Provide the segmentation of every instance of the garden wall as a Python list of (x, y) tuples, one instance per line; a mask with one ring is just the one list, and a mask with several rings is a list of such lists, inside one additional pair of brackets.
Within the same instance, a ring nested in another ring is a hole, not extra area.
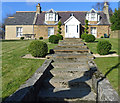
[(108, 101), (106, 103), (112, 102), (116, 103), (120, 103), (120, 99), (117, 92), (113, 89), (110, 83), (106, 77), (104, 76), (103, 75), (97, 68), (96, 64), (93, 62), (91, 68), (93, 68), (93, 70), (98, 70), (94, 72), (92, 78), (92, 85), (93, 89), (97, 95), (96, 100), (97, 101), (99, 102), (97, 103), (102, 102)]
[(114, 30), (116, 31), (111, 31), (110, 36), (110, 38), (120, 38), (120, 30)]
[(5, 100), (4, 103), (10, 103), (8, 102), (13, 103), (14, 103), (18, 102), (19, 103), (19, 102), (22, 103), (26, 101), (27, 102), (37, 101), (36, 100), (37, 95), (41, 88), (43, 83), (42, 83), (43, 81), (46, 77), (48, 72), (52, 67), (51, 62), (53, 61), (51, 60), (46, 60), (41, 67), (37, 69), (37, 70), (31, 78), (27, 80), (25, 84), (24, 84), (14, 93)]

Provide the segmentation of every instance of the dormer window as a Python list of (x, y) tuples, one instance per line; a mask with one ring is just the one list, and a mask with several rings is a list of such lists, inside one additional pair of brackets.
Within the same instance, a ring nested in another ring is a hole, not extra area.
[(99, 21), (100, 20), (100, 16), (96, 10), (92, 9), (88, 12), (87, 11), (86, 18), (88, 21)]
[(56, 12), (52, 9), (50, 10), (47, 12), (46, 11), (45, 17), (45, 21), (58, 21), (58, 16), (57, 12)]

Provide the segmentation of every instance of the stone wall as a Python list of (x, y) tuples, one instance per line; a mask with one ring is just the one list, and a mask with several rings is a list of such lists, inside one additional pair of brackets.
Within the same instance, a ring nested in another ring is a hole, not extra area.
[(7, 98), (3, 103), (17, 103), (15, 102), (22, 103), (26, 101), (27, 102), (37, 101), (36, 100), (37, 95), (40, 90), (43, 83), (42, 83), (45, 78), (47, 77), (47, 73), (52, 67), (51, 62), (53, 61), (51, 60), (46, 60), (41, 67), (37, 69), (33, 76), (26, 81), (26, 83), (21, 86), (20, 87), (17, 91)]
[(119, 103), (120, 101), (120, 99), (117, 92), (113, 89), (110, 83), (106, 77), (104, 76), (103, 75), (98, 69), (95, 63), (92, 61), (91, 64), (89, 63), (91, 69), (96, 70), (98, 71), (95, 71), (92, 77), (92, 85), (93, 89), (97, 95), (96, 100), (97, 101), (103, 102), (107, 101), (107, 103), (111, 102), (110, 101), (115, 103)]
[(120, 30), (114, 30), (116, 31), (111, 31), (110, 34), (110, 38), (120, 38)]
[[(36, 38), (38, 38), (42, 36), (43, 38), (47, 39), (48, 37), (48, 27), (54, 27), (54, 34), (56, 35), (57, 34), (58, 26), (59, 25), (35, 25), (34, 28), (34, 33), (36, 34)], [(64, 25), (61, 26), (62, 30), (62, 34), (60, 34), (64, 36), (62, 37), (65, 37), (64, 26)]]
[(18, 27), (22, 27), (23, 29), (23, 34), (34, 34), (33, 29), (33, 25), (6, 25), (5, 28), (5, 39), (20, 39), (20, 37), (16, 37), (16, 28)]

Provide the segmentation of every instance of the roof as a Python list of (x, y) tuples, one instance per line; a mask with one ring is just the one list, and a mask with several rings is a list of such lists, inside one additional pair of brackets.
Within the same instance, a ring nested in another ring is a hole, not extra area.
[[(33, 11), (29, 12), (31, 11), (25, 12), (27, 11), (20, 11), (22, 12), (17, 12), (12, 16), (14, 17), (7, 18), (5, 22), (6, 25), (33, 25), (33, 23), (36, 12)], [(82, 26), (83, 24), (84, 26), (85, 22), (86, 17), (85, 17), (87, 13), (87, 11), (59, 11), (57, 12), (58, 16), (58, 20), (62, 20), (61, 21), (63, 25), (65, 21), (70, 18), (71, 14), (73, 14), (76, 19), (81, 22)], [(47, 25), (44, 23), (45, 19), (45, 13), (47, 12), (43, 12), (39, 14), (38, 14), (35, 24), (36, 25)], [(108, 25), (109, 23), (106, 16), (103, 12), (98, 12), (101, 18), (100, 23), (97, 25)]]
[[(86, 11), (81, 12), (83, 11), (79, 12), (81, 11), (61, 11), (59, 12), (60, 11), (57, 12), (59, 17), (58, 19), (61, 20), (61, 21), (63, 25), (65, 21), (70, 18), (70, 17), (72, 13), (77, 20), (78, 18), (78, 22), (79, 20), (83, 26), (85, 23), (85, 21), (86, 17), (85, 17), (87, 13), (87, 11), (85, 12)], [(35, 24), (38, 25), (45, 25), (44, 20), (45, 22), (45, 13), (47, 12), (42, 12), (42, 13), (38, 15), (37, 19)], [(101, 18), (99, 25), (108, 25), (109, 23), (106, 16), (103, 12), (98, 12)]]
[(33, 11), (29, 12), (31, 11), (25, 12), (27, 11), (23, 12), (24, 11), (20, 12), (16, 12), (13, 16), (13, 17), (8, 18), (5, 20), (5, 24), (8, 25), (32, 25), (33, 23), (34, 17), (36, 12), (31, 12)]

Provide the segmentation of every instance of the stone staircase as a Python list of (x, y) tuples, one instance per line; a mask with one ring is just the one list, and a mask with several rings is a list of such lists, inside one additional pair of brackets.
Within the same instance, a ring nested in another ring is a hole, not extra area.
[(92, 58), (93, 57), (86, 45), (84, 43), (81, 39), (66, 39), (64, 40), (59, 42), (58, 46), (54, 49), (55, 53), (52, 57), (51, 60), (52, 58), (54, 62), (52, 63), (53, 69), (50, 70), (45, 80), (44, 79), (43, 87), (39, 93), (38, 96), (37, 101), (48, 102), (54, 103), (55, 102), (63, 102), (67, 103), (72, 102), (72, 103), (76, 102), (81, 103), (95, 103), (96, 101), (96, 95), (93, 90), (92, 87), (92, 79), (93, 70), (92, 72), (88, 63)]

